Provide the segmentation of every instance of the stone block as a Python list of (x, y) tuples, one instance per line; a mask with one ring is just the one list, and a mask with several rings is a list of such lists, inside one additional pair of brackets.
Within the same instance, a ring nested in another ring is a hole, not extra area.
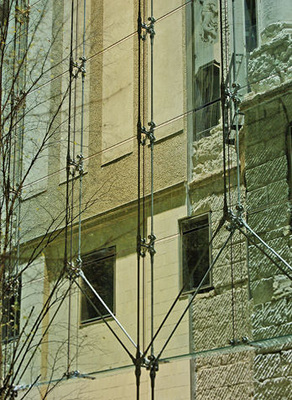
[(255, 391), (254, 400), (291, 400), (292, 386), (291, 380), (286, 378), (282, 377), (283, 378), (269, 379), (261, 383), (255, 383)]
[(249, 263), (249, 273), (250, 281), (252, 282), (257, 281), (263, 279), (269, 278), (273, 276), (278, 272), (277, 268), (270, 260), (266, 259), (261, 252), (257, 250), (256, 252), (256, 256), (253, 256), (253, 261)]
[(267, 162), (251, 169), (246, 169), (246, 179), (247, 191), (251, 191), (256, 189), (268, 185), (266, 184), (286, 179), (287, 175), (287, 159), (285, 155), (276, 159)]
[(270, 339), (270, 338), (283, 336), (290, 335), (291, 335), (292, 329), (292, 323), (284, 323), (286, 324), (274, 326), (276, 325), (265, 327), (261, 327), (253, 330), (252, 332), (254, 340)]
[(199, 357), (196, 360), (196, 382), (195, 387), (196, 399), (200, 399), (204, 400), (208, 399), (217, 400), (221, 400), (231, 399), (229, 400), (240, 399), (245, 400), (252, 399), (252, 373), (251, 352), (239, 351), (238, 352), (214, 354), (209, 356)]
[(247, 192), (247, 211), (251, 211), (256, 209), (256, 207), (261, 208), (267, 206), (268, 206), (269, 202), (268, 192), (267, 187), (261, 187), (261, 188), (251, 191)]
[(292, 378), (292, 350), (287, 350), (289, 351), (285, 351), (281, 352), (281, 359), (283, 371), (283, 376)]
[[(289, 223), (289, 218), (290, 214), (289, 203), (282, 203), (255, 213), (250, 213), (248, 219), (248, 223), (252, 230), (261, 236), (265, 232), (281, 227), (286, 227)], [(253, 240), (254, 238), (253, 233), (247, 232)]]
[(284, 298), (282, 299), (264, 304), (263, 309), (263, 322), (262, 326), (265, 327), (265, 326), (278, 325), (282, 325), (288, 322), (289, 322), (289, 313), (291, 318), (291, 306), (290, 309), (290, 313), (289, 310), (289, 305), (286, 303), (288, 302), (286, 298)]
[(254, 364), (254, 378), (259, 381), (261, 382), (269, 378), (276, 377), (281, 377), (282, 373), (280, 353), (277, 353), (273, 354), (260, 354), (255, 357)]
[(251, 290), (251, 294), (255, 305), (258, 304), (265, 303), (271, 300), (273, 295), (273, 278), (266, 278), (268, 279), (263, 279), (259, 281), (257, 281), (251, 282), (250, 286)]
[(283, 179), (283, 180), (276, 182), (267, 185), (268, 196), (269, 204), (273, 205), (271, 204), (279, 203), (282, 201), (284, 202), (288, 200), (289, 192), (289, 188), (288, 184), (287, 179)]
[(284, 297), (289, 296), (291, 297), (292, 293), (292, 284), (291, 279), (284, 275), (276, 275), (274, 278), (274, 283), (273, 287), (274, 293), (273, 298), (276, 299)]
[(286, 147), (285, 142), (285, 134), (279, 135), (279, 130), (276, 137), (271, 137), (267, 134), (266, 130), (263, 130), (262, 134), (257, 138), (262, 140), (255, 144), (251, 145), (247, 145), (245, 161), (247, 169), (253, 168), (260, 165), (272, 160), (281, 156), (285, 156)]

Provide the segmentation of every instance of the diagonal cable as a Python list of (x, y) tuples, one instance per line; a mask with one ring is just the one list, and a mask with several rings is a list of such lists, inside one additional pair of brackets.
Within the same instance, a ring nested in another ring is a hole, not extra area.
[[(144, 358), (145, 357), (152, 344), (156, 339), (159, 333), (170, 315), (185, 289), (187, 284), (187, 282), (185, 282), (178, 294), (173, 302), (164, 318), (161, 323), (152, 339), (147, 347), (143, 353)], [(213, 242), (213, 241), (223, 226), (226, 220), (226, 216), (224, 214), (220, 221), (217, 228), (209, 242), (208, 247), (206, 247), (202, 253), (199, 259), (195, 265), (190, 272), (189, 275), (191, 277), (193, 273), (197, 268), (200, 264)]]
[(91, 290), (105, 308), (126, 336), (134, 346), (137, 350), (137, 345), (128, 333), (123, 326), (116, 317), (107, 305), (103, 300), (102, 298), (97, 292), (91, 284), (84, 274), (85, 273), (81, 270), (79, 273), (80, 276)]
[[(84, 289), (80, 284), (76, 278), (74, 281), (75, 283), (81, 291), (82, 293), (90, 303), (94, 309), (98, 314), (109, 329), (115, 337), (126, 352), (129, 356), (134, 363), (135, 358), (134, 357), (123, 342), (116, 333), (110, 325), (105, 317), (104, 317), (88, 295)], [(96, 292), (93, 288), (93, 293), (95, 294)], [(83, 271), (80, 271), (80, 275), (82, 278), (81, 272)], [(89, 287), (92, 288), (92, 287), (89, 283)], [(88, 283), (87, 279), (85, 282), (87, 281)], [(85, 278), (84, 274), (83, 275)]]
[[(290, 279), (292, 280), (292, 270), (292, 266), (284, 259), (271, 247), (249, 226), (245, 220), (241, 219), (237, 222), (237, 227), (242, 234), (253, 244), (284, 274)], [(281, 262), (285, 265), (285, 266), (291, 273), (290, 275), (283, 267), (282, 268), (279, 264), (267, 251), (271, 253)], [(251, 236), (252, 235), (255, 238), (268, 250), (266, 251), (261, 247), (259, 245), (254, 238), (253, 240)], [(242, 224), (246, 228), (250, 235), (242, 228)]]
[(176, 331), (185, 315), (189, 309), (194, 299), (200, 290), (206, 279), (208, 275), (212, 270), (217, 261), (225, 248), (227, 244), (233, 235), (234, 234), (234, 230), (232, 230), (229, 234), (229, 235), (222, 247), (221, 247), (214, 260), (210, 265), (204, 276), (195, 291), (192, 295), (187, 306), (183, 312), (166, 341), (157, 357), (156, 356), (156, 361), (158, 361), (161, 357), (163, 352)]

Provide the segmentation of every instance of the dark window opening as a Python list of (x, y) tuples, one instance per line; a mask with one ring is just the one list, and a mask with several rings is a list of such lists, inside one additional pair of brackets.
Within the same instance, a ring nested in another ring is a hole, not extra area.
[(249, 53), (254, 50), (257, 46), (257, 25), (256, 4), (256, 0), (245, 0), (245, 37), (246, 49), (247, 53)]
[(215, 60), (199, 68), (194, 80), (194, 102), (195, 107), (194, 124), (194, 140), (198, 140), (204, 137), (209, 136), (211, 128), (212, 128), (218, 124), (220, 116), (220, 65)]
[(2, 331), (2, 341), (7, 342), (17, 338), (19, 334), (20, 316), (21, 287), (21, 279), (19, 278), (11, 277), (6, 279), (2, 287), (2, 317), (1, 321)]
[[(209, 268), (210, 264), (210, 255), (211, 253), (209, 244), (210, 234), (209, 225), (210, 227), (208, 215), (206, 215), (199, 217), (186, 219), (181, 222), (182, 257), (183, 271), (183, 284), (186, 292), (198, 287)], [(211, 287), (211, 274), (208, 273), (204, 282), (202, 285), (202, 289)], [(197, 265), (197, 264), (202, 256), (201, 262)]]
[[(110, 247), (93, 252), (82, 257), (83, 261), (83, 272), (90, 283), (111, 311), (114, 312), (114, 283), (115, 253), (115, 247)], [(82, 288), (91, 301), (90, 302), (83, 292), (81, 295), (81, 323), (83, 324), (101, 318), (101, 316), (105, 317), (110, 315), (108, 311), (88, 286), (83, 282), (81, 282)], [(98, 309), (99, 313), (95, 310), (94, 306)]]

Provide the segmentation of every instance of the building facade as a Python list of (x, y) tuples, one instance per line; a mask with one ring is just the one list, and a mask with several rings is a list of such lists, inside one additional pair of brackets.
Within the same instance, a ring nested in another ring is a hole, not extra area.
[[(288, 399), (292, 390), (291, 375), (291, 294), (291, 140), (291, 38), (292, 10), (288, 0), (276, 4), (270, 0), (204, 1), (73, 0), (69, 2), (50, 0), (30, 7), (26, 41), (27, 50), (25, 82), (18, 85), (28, 93), (17, 128), (19, 139), (15, 141), (22, 173), (14, 181), (22, 183), (15, 218), (17, 226), (8, 254), (10, 258), (9, 277), (17, 277), (21, 290), (2, 297), (2, 384), (8, 397), (14, 392), (29, 399), (195, 399), (199, 400), (254, 399)], [(18, 12), (28, 10), (25, 1)]]

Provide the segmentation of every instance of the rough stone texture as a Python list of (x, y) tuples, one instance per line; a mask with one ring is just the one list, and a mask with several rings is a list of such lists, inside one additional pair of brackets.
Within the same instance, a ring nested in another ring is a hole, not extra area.
[(202, 295), (194, 302), (193, 309), (193, 319), (194, 323), (193, 330), (194, 350), (199, 351), (213, 349), (228, 346), (234, 337), (240, 339), (249, 335), (249, 322), (246, 316), (249, 306), (247, 292), (247, 287), (243, 287), (233, 291), (229, 288), (217, 294), (213, 291), (206, 295)]
[(263, 304), (259, 304), (254, 307), (254, 311), (252, 315), (253, 336), (255, 340), (259, 340), (265, 338), (269, 338), (275, 336), (282, 336), (291, 334), (291, 330), (292, 326), (291, 322), (292, 318), (292, 311), (291, 298), (286, 296), (281, 299), (274, 300)]
[[(273, 256), (277, 265), (270, 260), (271, 252), (261, 245), (266, 255), (256, 246), (259, 241), (250, 233), (250, 241), (246, 241), (237, 231), (232, 242), (227, 245), (213, 270), (212, 280), (214, 289), (197, 297), (193, 305), (193, 343), (195, 352), (205, 351), (206, 356), (196, 355), (195, 399), (206, 400), (230, 399), (285, 400), (291, 399), (291, 365), (292, 351), (288, 341), (292, 333), (292, 289), (291, 280), (280, 270), (286, 268), (281, 261)], [(286, 261), (291, 263), (290, 238), (291, 205), (289, 199), (289, 190), (287, 152), (287, 130), (292, 118), (290, 110), (292, 99), (287, 82), (277, 93), (274, 89), (262, 95), (249, 95), (249, 100), (253, 96), (254, 101), (243, 106), (245, 114), (244, 139), (240, 144), (246, 194), (242, 201), (247, 212), (244, 216), (252, 229), (273, 249)], [(211, 136), (194, 144), (194, 188), (191, 199), (194, 214), (211, 210), (212, 231), (214, 232), (222, 215), (222, 186), (220, 186), (220, 172), (221, 150), (218, 130), (214, 130)], [(263, 46), (254, 52), (251, 59), (252, 79), (263, 80), (251, 87), (255, 91), (259, 91), (290, 78), (287, 71), (291, 66), (290, 56), (291, 52), (291, 38), (288, 33), (279, 30), (274, 38), (270, 35)], [(233, 334), (237, 338), (248, 336), (254, 349), (246, 352), (236, 352), (237, 346), (232, 349), (227, 362), (219, 347), (227, 347)], [(212, 253), (214, 258), (228, 236), (228, 231), (222, 229), (212, 244)], [(232, 208), (236, 203), (236, 192), (233, 179), (230, 200)], [(285, 348), (273, 344), (281, 338), (286, 344)], [(231, 264), (233, 271), (233, 281), (235, 288), (232, 296)], [(270, 79), (263, 79), (267, 73)]]
[[(211, 136), (203, 138), (193, 143), (193, 179), (196, 180), (201, 179), (205, 179), (213, 175), (222, 171), (222, 128), (220, 124), (210, 131)], [(236, 157), (235, 152), (231, 152), (231, 161), (234, 162), (236, 161)]]
[(202, 400), (208, 399), (225, 400), (247, 400), (253, 398), (252, 381), (252, 352), (243, 351), (241, 352), (237, 352), (213, 355), (197, 358), (195, 367), (197, 380), (196, 380), (195, 399)]
[(255, 91), (261, 91), (269, 89), (270, 87), (278, 85), (292, 77), (292, 58), (291, 33), (282, 28), (285, 26), (282, 24), (273, 24), (267, 29), (271, 32), (275, 31), (275, 35), (265, 35), (270, 36), (270, 40), (252, 53), (249, 64), (250, 81), (252, 82), (252, 89)]
[(280, 351), (276, 353), (259, 354), (255, 357), (254, 362), (255, 395), (254, 400), (274, 400), (276, 399), (287, 400), (291, 398), (292, 388), (292, 370), (291, 366), (292, 356), (292, 349), (287, 351)]

